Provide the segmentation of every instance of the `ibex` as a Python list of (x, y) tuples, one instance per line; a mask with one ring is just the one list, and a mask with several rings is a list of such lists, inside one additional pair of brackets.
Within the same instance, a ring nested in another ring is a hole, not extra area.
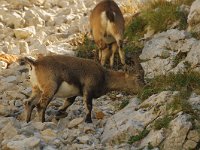
[(117, 4), (112, 0), (104, 0), (99, 3), (96, 6), (92, 11), (90, 16), (90, 20), (91, 32), (95, 42), (96, 43), (99, 50), (99, 58), (101, 65), (105, 65), (107, 59), (110, 59), (110, 67), (113, 67), (114, 61), (114, 55), (117, 50), (118, 50), (121, 62), (124, 66), (125, 62), (125, 54), (122, 48), (123, 46), (123, 42), (124, 26), (125, 22), (122, 13), (119, 8)]
[(124, 72), (120, 72), (108, 70), (103, 67), (99, 64), (91, 60), (75, 57), (59, 55), (52, 56), (45, 56), (36, 60), (25, 57), (24, 61), (30, 65), (29, 71), (32, 88), (32, 93), (29, 99), (25, 101), (26, 117), (26, 121), (29, 122), (31, 118), (31, 114), (34, 107), (37, 107), (39, 118), (43, 123), (45, 120), (45, 111), (48, 105), (54, 96), (58, 97), (67, 98), (64, 104), (58, 111), (61, 115), (74, 101), (77, 96), (83, 96), (84, 106), (85, 104), (86, 115), (85, 122), (90, 123), (92, 122), (91, 116), (92, 106), (92, 99), (97, 98), (105, 94), (110, 91), (117, 90), (132, 91), (130, 92), (136, 93), (143, 87), (144, 83), (143, 79), (140, 75), (135, 73), (131, 75)]

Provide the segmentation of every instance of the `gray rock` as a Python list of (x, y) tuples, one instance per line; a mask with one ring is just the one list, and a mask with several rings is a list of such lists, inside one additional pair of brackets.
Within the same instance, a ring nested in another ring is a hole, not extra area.
[(68, 128), (72, 128), (77, 126), (84, 121), (84, 118), (75, 118), (77, 119), (73, 119), (73, 120), (69, 122), (68, 127)]
[(150, 111), (145, 111), (141, 109), (140, 109), (136, 111), (135, 109), (136, 109), (138, 105), (137, 104), (135, 101), (137, 101), (137, 99), (133, 99), (126, 107), (118, 112), (114, 115), (109, 118), (106, 123), (103, 134), (101, 138), (101, 143), (107, 143), (111, 144), (115, 143), (116, 144), (121, 142), (119, 141), (129, 141), (127, 140), (131, 137), (130, 136), (136, 135), (143, 130), (146, 125), (154, 119), (157, 116)]
[(40, 139), (38, 139), (34, 137), (29, 137), (31, 138), (26, 138), (22, 140), (23, 139), (21, 139), (17, 141), (11, 141), (7, 143), (6, 147), (11, 150), (25, 150), (29, 149), (40, 150), (40, 144), (39, 146), (40, 142)]
[(188, 29), (189, 31), (199, 33), (200, 31), (199, 24), (200, 20), (198, 16), (198, 15), (200, 12), (200, 2), (199, 0), (195, 0), (192, 4), (190, 9), (190, 13), (189, 13), (187, 21), (189, 25)]
[(191, 119), (190, 115), (184, 115), (180, 114), (178, 117), (171, 121), (170, 126), (170, 130), (171, 128), (169, 135), (165, 141), (164, 140), (163, 146), (164, 144), (163, 149), (166, 150), (170, 150), (168, 149), (172, 150), (183, 149), (183, 146), (189, 130), (192, 128), (192, 123), (190, 121), (190, 117)]
[(30, 27), (23, 28), (19, 28), (14, 30), (15, 36), (19, 39), (25, 39), (35, 34), (36, 34), (35, 27), (33, 26), (28, 26)]

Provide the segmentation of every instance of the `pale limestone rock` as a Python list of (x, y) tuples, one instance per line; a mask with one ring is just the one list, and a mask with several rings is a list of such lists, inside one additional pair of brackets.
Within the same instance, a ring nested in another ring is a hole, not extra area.
[(7, 140), (8, 140), (12, 139), (14, 136), (18, 135), (18, 131), (17, 126), (19, 128), (18, 124), (15, 123), (17, 122), (9, 122), (3, 127), (5, 128), (2, 128), (0, 132), (3, 137), (5, 143)]
[(197, 143), (191, 140), (187, 140), (183, 146), (184, 149), (187, 150), (195, 149), (197, 145)]
[(171, 58), (163, 59), (157, 57), (157, 58), (149, 60), (150, 61), (142, 62), (141, 64), (145, 72), (145, 76), (149, 78), (153, 78), (154, 76), (161, 75), (166, 75), (173, 67), (173, 63)]
[(69, 122), (68, 127), (69, 128), (73, 128), (77, 126), (83, 122), (84, 120), (84, 118), (75, 118), (77, 119), (73, 119), (73, 120)]
[(199, 142), (200, 138), (199, 132), (195, 130), (191, 130), (188, 135), (187, 137), (188, 139), (193, 141), (197, 143)]
[(6, 13), (4, 16), (3, 14), (3, 19), (6, 24), (6, 25), (11, 27), (14, 26), (14, 28), (20, 28), (24, 27), (25, 21), (22, 17), (21, 15), (16, 12), (10, 12)]
[(41, 130), (41, 135), (43, 139), (46, 143), (50, 142), (57, 137), (57, 136), (56, 132), (50, 129), (46, 129), (42, 131)]
[(193, 45), (194, 44), (198, 41), (194, 38), (189, 38), (191, 39), (187, 39), (183, 42), (185, 43), (182, 43), (180, 49), (179, 47), (178, 51), (183, 52), (189, 52), (191, 49)]
[(20, 54), (29, 54), (30, 53), (29, 50), (28, 43), (24, 41), (19, 41), (18, 45), (20, 52)]
[(200, 110), (200, 96), (195, 94), (193, 94), (189, 99), (188, 101), (191, 105), (193, 109), (195, 109)]
[(75, 54), (75, 50), (74, 52), (69, 44), (64, 44), (66, 43), (62, 44), (58, 44), (45, 47), (47, 48), (47, 52), (49, 52), (55, 54), (61, 54), (75, 56), (76, 52)]
[(177, 66), (169, 71), (169, 73), (175, 73), (173, 74), (183, 73), (187, 70), (186, 67), (185, 62), (186, 64), (185, 60), (183, 61), (180, 62), (180, 64), (179, 62)]
[(17, 77), (15, 76), (9, 76), (1, 80), (3, 82), (11, 83), (16, 81)]
[(137, 101), (139, 100), (135, 99), (132, 99), (126, 107), (118, 112), (112, 116), (107, 120), (103, 134), (101, 138), (101, 143), (107, 143), (111, 144), (116, 143), (114, 144), (120, 143), (120, 142), (125, 140), (127, 142), (130, 137), (131, 136), (136, 135), (143, 130), (146, 125), (150, 122), (156, 118), (156, 114), (153, 114), (153, 110), (145, 111), (143, 109), (135, 110), (138, 106)]
[(190, 13), (189, 13), (187, 21), (189, 25), (188, 29), (189, 31), (199, 33), (200, 31), (199, 25), (200, 19), (199, 20), (200, 6), (200, 2), (199, 0), (195, 0), (192, 4), (191, 8), (190, 9)]
[(8, 116), (13, 114), (13, 112), (17, 110), (14, 106), (11, 106), (0, 104), (0, 115), (3, 116)]
[(140, 144), (141, 149), (142, 148), (146, 146), (148, 146), (148, 144), (150, 144), (154, 147), (158, 147), (161, 143), (166, 137), (165, 133), (164, 135), (164, 130), (162, 129), (157, 131), (151, 130), (147, 136), (143, 139), (142, 140)]
[(29, 149), (40, 150), (40, 139), (39, 139), (35, 137), (31, 137), (29, 138), (21, 139), (13, 141), (8, 142), (7, 144), (7, 148), (11, 150), (25, 150)]
[(19, 55), (20, 54), (20, 50), (19, 49), (15, 43), (9, 43), (7, 51), (8, 55), (9, 54)]
[(168, 149), (173, 150), (182, 149), (188, 132), (192, 127), (192, 123), (188, 120), (190, 120), (190, 116), (186, 114), (184, 115), (180, 114), (179, 116), (170, 122), (170, 126), (171, 132), (170, 130), (169, 135), (166, 139), (163, 144), (164, 146), (163, 145), (163, 150), (170, 150)]
[[(40, 8), (42, 7), (34, 6), (36, 7), (32, 7), (31, 9), (35, 14), (37, 17), (39, 15), (40, 18), (46, 22), (50, 21), (54, 21), (54, 19), (52, 19), (56, 16), (55, 15), (47, 10)], [(45, 24), (46, 26), (46, 23)]]
[(34, 26), (28, 26), (30, 27), (16, 29), (14, 30), (15, 36), (19, 39), (25, 39), (33, 35), (35, 35), (36, 31)]
[(162, 57), (162, 55), (163, 51), (167, 51), (171, 47), (171, 43), (178, 42), (176, 41), (182, 40), (186, 38), (186, 34), (184, 30), (180, 31), (176, 29), (172, 29), (165, 32), (159, 33), (154, 36), (150, 41), (146, 42), (142, 51), (142, 54), (140, 55), (140, 59), (145, 60), (154, 59), (152, 58), (158, 57)]
[(47, 48), (42, 42), (42, 40), (41, 42), (39, 39), (31, 41), (32, 42), (30, 46), (29, 45), (30, 54), (32, 55), (40, 53), (43, 54), (47, 54)]
[(44, 0), (29, 0), (30, 2), (36, 5), (41, 5), (46, 1)]
[(8, 64), (6, 62), (2, 61), (0, 61), (0, 68), (5, 69), (7, 68)]
[(16, 0), (18, 1), (14, 0), (7, 0), (7, 2), (12, 6), (9, 6), (15, 9), (20, 9), (24, 7), (24, 6), (29, 7), (31, 6), (31, 2), (30, 4), (29, 0)]
[(87, 144), (87, 143), (90, 139), (91, 138), (87, 135), (83, 136), (81, 136), (77, 137), (77, 140), (82, 144)]
[(32, 126), (38, 130), (40, 130), (40, 131), (44, 129), (45, 128), (45, 124), (41, 122), (32, 122)]
[[(154, 36), (150, 41), (146, 42), (141, 54), (140, 57), (143, 61), (141, 64), (145, 72), (145, 76), (149, 78), (153, 78), (154, 76), (161, 75), (165, 75), (169, 73), (175, 73), (183, 72), (188, 69), (188, 66), (184, 64), (189, 63), (194, 70), (195, 70), (197, 66), (195, 65), (199, 64), (200, 59), (199, 58), (199, 50), (198, 52), (199, 46), (199, 41), (193, 38), (189, 38), (188, 33), (184, 31), (180, 31), (175, 29), (172, 29), (165, 32), (159, 33), (155, 35)], [(174, 60), (179, 61), (179, 60), (176, 59), (179, 58), (179, 53), (183, 53), (186, 57), (185, 60), (183, 55), (183, 59), (178, 62), (177, 63), (175, 67), (174, 65)]]
[(29, 9), (25, 11), (25, 15), (24, 18), (27, 26), (36, 26), (34, 27), (40, 26), (44, 26), (45, 22), (34, 10)]
[(140, 59), (145, 60), (153, 59), (153, 58), (161, 56), (162, 53), (165, 49), (166, 51), (167, 44), (170, 42), (168, 38), (167, 37), (159, 38), (161, 37), (157, 38), (151, 40), (146, 43), (142, 51), (142, 54), (140, 55)]
[(68, 1), (64, 0), (59, 0), (57, 4), (58, 6), (62, 8), (66, 8), (70, 6), (68, 5), (70, 5)]
[(196, 67), (194, 66), (200, 63), (200, 50), (199, 52), (200, 46), (200, 41), (198, 41), (193, 44), (191, 49), (188, 53), (186, 59), (185, 57), (185, 61), (186, 61), (190, 64), (191, 64), (192, 67)]

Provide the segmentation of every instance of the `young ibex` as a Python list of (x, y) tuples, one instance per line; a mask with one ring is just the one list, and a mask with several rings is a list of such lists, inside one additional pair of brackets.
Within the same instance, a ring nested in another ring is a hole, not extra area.
[(92, 99), (97, 98), (105, 94), (110, 91), (114, 90), (118, 90), (131, 91), (134, 93), (136, 93), (143, 87), (144, 83), (143, 79), (140, 75), (136, 73), (132, 75), (122, 72), (113, 71), (104, 69), (101, 65), (91, 60), (76, 57), (57, 55), (52, 56), (46, 56), (35, 60), (25, 57), (24, 61), (30, 65), (30, 69), (29, 71), (30, 75), (30, 79), (32, 86), (32, 94), (30, 98), (25, 102), (25, 108), (27, 113), (26, 117), (26, 121), (29, 122), (31, 118), (31, 114), (34, 107), (36, 106), (38, 111), (39, 118), (43, 123), (45, 120), (45, 111), (49, 103), (53, 97), (63, 97), (67, 98), (63, 106), (57, 111), (62, 114), (75, 100), (76, 96), (83, 96), (83, 100), (85, 105), (86, 113), (86, 117), (85, 122), (90, 123), (92, 122), (91, 118), (92, 104)]
[(99, 59), (102, 66), (106, 63), (107, 59), (110, 59), (110, 67), (113, 67), (114, 61), (114, 55), (118, 48), (118, 50), (121, 62), (124, 66), (125, 62), (125, 54), (122, 48), (123, 44), (124, 25), (125, 23), (122, 13), (119, 8), (117, 4), (112, 0), (104, 0), (97, 4), (96, 6), (92, 11), (90, 16), (90, 20), (91, 32), (95, 42), (96, 43), (99, 50)]

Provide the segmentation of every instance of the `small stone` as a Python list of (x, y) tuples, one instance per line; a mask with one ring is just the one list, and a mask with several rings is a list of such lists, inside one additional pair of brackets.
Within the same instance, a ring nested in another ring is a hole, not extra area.
[(15, 29), (14, 31), (15, 35), (18, 39), (25, 39), (35, 34), (36, 33), (35, 28), (34, 26), (30, 26), (30, 27)]
[(57, 137), (57, 134), (55, 133), (56, 132), (50, 129), (46, 129), (46, 130), (41, 131), (42, 138), (43, 138), (46, 143), (47, 141), (47, 143), (51, 141)]
[(197, 143), (191, 140), (187, 140), (183, 147), (187, 150), (194, 149), (196, 148), (197, 144)]
[(40, 139), (39, 139), (35, 137), (32, 137), (28, 138), (22, 140), (12, 141), (8, 142), (7, 147), (9, 150), (19, 150), (34, 149), (39, 149), (39, 147)]
[(84, 119), (82, 118), (75, 118), (77, 119), (73, 119), (72, 122), (71, 120), (68, 126), (68, 128), (72, 128), (77, 126), (81, 123), (82, 123)]
[(94, 126), (86, 125), (84, 127), (84, 133), (88, 134), (89, 133), (94, 133), (95, 131)]
[(82, 144), (86, 144), (89, 140), (90, 138), (86, 135), (84, 136), (78, 137), (77, 140)]
[(36, 128), (38, 130), (43, 130), (45, 128), (45, 124), (44, 124), (41, 122), (32, 122), (32, 126)]
[(102, 111), (98, 111), (97, 113), (96, 111), (96, 119), (103, 119), (105, 115)]
[(6, 78), (2, 79), (3, 82), (7, 82), (8, 83), (15, 81), (16, 81), (17, 77), (16, 79), (16, 76), (9, 76)]
[(200, 140), (198, 131), (194, 130), (191, 130), (188, 135), (187, 137), (190, 141), (191, 140), (195, 142), (199, 142), (199, 140)]

